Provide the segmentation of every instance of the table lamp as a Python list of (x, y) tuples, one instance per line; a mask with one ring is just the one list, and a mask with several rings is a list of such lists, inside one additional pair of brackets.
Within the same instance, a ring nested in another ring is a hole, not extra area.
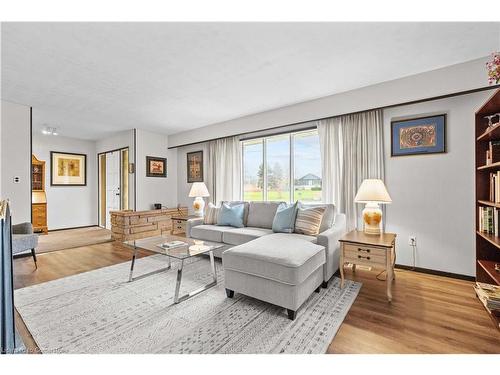
[(189, 197), (196, 197), (193, 203), (194, 215), (203, 217), (204, 213), (205, 202), (203, 197), (208, 197), (210, 195), (206, 186), (203, 182), (194, 182), (189, 193)]
[(366, 204), (362, 214), (364, 222), (364, 232), (367, 234), (379, 235), (381, 233), (380, 226), (382, 219), (382, 211), (379, 206), (379, 204), (387, 204), (392, 202), (392, 201), (385, 186), (383, 181), (379, 179), (365, 179), (359, 188), (354, 200), (357, 203), (364, 203)]

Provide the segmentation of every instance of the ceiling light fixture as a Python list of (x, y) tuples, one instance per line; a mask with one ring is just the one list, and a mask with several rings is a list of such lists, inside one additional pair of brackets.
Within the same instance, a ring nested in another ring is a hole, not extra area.
[(42, 133), (45, 135), (52, 135), (57, 136), (59, 134), (57, 130), (57, 127), (44, 126), (43, 130), (42, 128)]

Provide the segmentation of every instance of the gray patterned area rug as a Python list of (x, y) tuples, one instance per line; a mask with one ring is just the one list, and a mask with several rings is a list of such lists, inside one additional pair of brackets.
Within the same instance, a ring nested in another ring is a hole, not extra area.
[[(129, 262), (116, 265), (16, 290), (15, 295), (15, 305), (42, 353), (325, 353), (360, 290), (361, 284), (347, 280), (344, 289), (340, 289), (340, 280), (336, 277), (329, 283), (329, 287), (311, 295), (298, 312), (296, 320), (292, 321), (287, 318), (285, 309), (236, 293), (233, 299), (226, 298), (224, 287), (222, 264), (217, 262), (219, 282), (217, 286), (177, 305), (173, 305), (173, 299), (176, 275), (175, 263), (172, 270), (127, 283)], [(192, 290), (210, 281), (211, 276), (208, 258), (200, 257), (185, 265), (181, 292)], [(165, 267), (166, 257), (155, 255), (140, 259), (136, 262), (135, 275)]]

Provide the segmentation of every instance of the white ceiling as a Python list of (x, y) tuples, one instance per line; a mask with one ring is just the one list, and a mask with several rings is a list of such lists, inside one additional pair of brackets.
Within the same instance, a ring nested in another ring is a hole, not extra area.
[(500, 23), (3, 23), (1, 46), (2, 99), (32, 106), (35, 128), (45, 124), (58, 127), (61, 135), (90, 139), (97, 139), (116, 131), (137, 127), (170, 134), (263, 111), (479, 58), (499, 49)]

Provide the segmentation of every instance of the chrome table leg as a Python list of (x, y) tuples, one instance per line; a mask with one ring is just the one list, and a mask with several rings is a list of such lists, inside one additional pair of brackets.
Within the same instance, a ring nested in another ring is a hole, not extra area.
[(133, 281), (133, 272), (136, 258), (137, 252), (137, 248), (134, 248), (133, 255), (131, 262), (131, 266), (129, 276), (129, 282)]
[(189, 293), (179, 297), (179, 293), (182, 275), (183, 262), (182, 261), (178, 270), (177, 277), (176, 292), (175, 290), (174, 303), (176, 304), (186, 300), (216, 285), (217, 285), (217, 280), (216, 267), (214, 259), (213, 252), (211, 251), (209, 252), (213, 281)]
[(177, 277), (175, 293), (174, 298), (174, 303), (176, 303), (176, 304), (180, 302), (179, 298), (179, 294), (182, 277), (183, 265), (183, 260), (181, 260), (180, 263), (179, 267), (177, 271)]
[(167, 271), (171, 269), (171, 259), (168, 255), (168, 266), (148, 273), (143, 274), (139, 276), (133, 277), (133, 272), (137, 254), (137, 248), (134, 248), (133, 257), (132, 257), (130, 273), (129, 274), (129, 282), (135, 281), (151, 275)]
[(213, 251), (210, 251), (209, 254), (210, 259), (211, 267), (213, 277), (213, 281), (216, 285), (217, 281), (217, 278), (216, 267), (214, 259)]

